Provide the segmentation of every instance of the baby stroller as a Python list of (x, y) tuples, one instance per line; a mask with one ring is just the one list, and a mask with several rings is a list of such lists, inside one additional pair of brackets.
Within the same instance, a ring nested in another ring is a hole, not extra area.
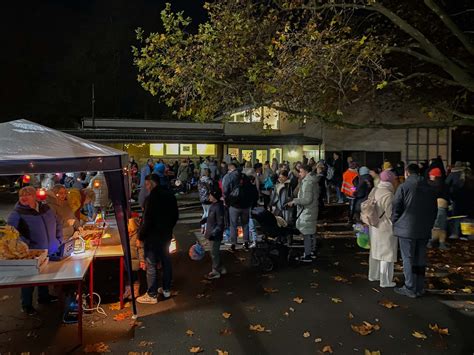
[(251, 210), (252, 218), (257, 221), (263, 234), (262, 240), (256, 242), (256, 247), (252, 248), (251, 259), (252, 266), (260, 268), (264, 272), (272, 271), (276, 267), (286, 264), (291, 260), (293, 255), (292, 250), (292, 238), (294, 234), (300, 234), (296, 229), (288, 226), (284, 227), (279, 225), (276, 217), (269, 211), (261, 207), (258, 207)]

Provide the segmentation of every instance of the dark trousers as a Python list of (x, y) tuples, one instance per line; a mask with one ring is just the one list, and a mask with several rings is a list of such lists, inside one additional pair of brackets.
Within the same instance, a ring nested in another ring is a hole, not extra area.
[(427, 240), (423, 239), (411, 239), (399, 238), (399, 242), (400, 250), (403, 262), (403, 266), (405, 279), (405, 287), (415, 293), (420, 293), (423, 291), (424, 287), (426, 263)]
[(158, 275), (157, 266), (158, 262), (161, 262), (162, 272), (163, 273), (162, 286), (163, 290), (168, 291), (171, 289), (172, 273), (172, 266), (169, 251), (170, 241), (163, 244), (153, 245), (145, 243), (144, 252), (145, 252), (146, 270), (148, 289), (148, 294), (153, 297), (156, 297), (158, 293)]
[[(33, 303), (33, 299), (34, 287), (24, 287), (26, 288), (21, 288), (21, 301), (22, 307), (32, 307)], [(47, 286), (39, 286), (38, 289), (38, 299), (41, 300), (45, 300), (49, 298), (49, 291)]]

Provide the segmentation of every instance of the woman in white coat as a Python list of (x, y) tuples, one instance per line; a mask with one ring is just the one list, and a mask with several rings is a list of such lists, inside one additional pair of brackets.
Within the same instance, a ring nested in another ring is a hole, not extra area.
[(392, 213), (392, 204), (394, 196), (394, 187), (393, 183), (397, 177), (391, 171), (387, 170), (380, 173), (380, 181), (378, 185), (371, 194), (377, 203), (377, 212), (381, 217), (377, 227), (369, 226), (370, 245), (369, 268), (369, 273), (368, 277), (369, 281), (380, 281), (380, 287), (393, 287), (397, 285), (393, 280), (394, 268), (394, 264), (397, 260), (397, 250), (398, 242), (397, 238), (393, 235), (393, 231), (391, 219)]

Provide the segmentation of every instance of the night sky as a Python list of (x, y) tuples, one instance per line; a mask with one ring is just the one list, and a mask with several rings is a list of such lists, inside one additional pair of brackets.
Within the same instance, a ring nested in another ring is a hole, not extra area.
[[(160, 12), (164, 7), (165, 1), (151, 0), (84, 0), (76, 1), (54, 0), (35, 1), (11, 1), (2, 3), (0, 14), (2, 54), (0, 58), (0, 121), (23, 118), (59, 127), (67, 127), (79, 123), (82, 116), (91, 116), (91, 87), (94, 82), (96, 101), (96, 117), (169, 118), (169, 110), (141, 88), (136, 80), (137, 71), (132, 64), (131, 45), (136, 44), (135, 29), (140, 26), (147, 32), (161, 30)], [(201, 0), (171, 0), (173, 9), (183, 10), (197, 22), (202, 21), (205, 15)]]

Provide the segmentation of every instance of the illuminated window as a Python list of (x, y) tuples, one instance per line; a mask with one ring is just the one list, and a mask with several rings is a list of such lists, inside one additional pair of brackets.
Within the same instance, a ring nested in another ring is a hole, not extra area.
[(150, 155), (153, 156), (163, 156), (164, 154), (164, 144), (162, 143), (157, 143), (153, 144), (150, 144)]
[(196, 154), (202, 156), (215, 156), (216, 154), (216, 145), (214, 144), (196, 144)]
[(180, 155), (192, 155), (192, 144), (180, 144)]
[(228, 148), (228, 153), (232, 158), (239, 159), (240, 151), (239, 153), (239, 148)]
[(166, 151), (166, 155), (179, 155), (179, 144), (174, 144), (176, 143), (171, 144), (167, 143), (168, 144), (165, 144)]
[(263, 114), (263, 119), (264, 129), (279, 130), (280, 112), (277, 110), (272, 108), (264, 107)]
[(229, 121), (231, 122), (244, 123), (250, 123), (261, 122), (262, 118), (262, 109), (260, 106), (259, 108), (248, 110), (243, 111), (232, 114)]

